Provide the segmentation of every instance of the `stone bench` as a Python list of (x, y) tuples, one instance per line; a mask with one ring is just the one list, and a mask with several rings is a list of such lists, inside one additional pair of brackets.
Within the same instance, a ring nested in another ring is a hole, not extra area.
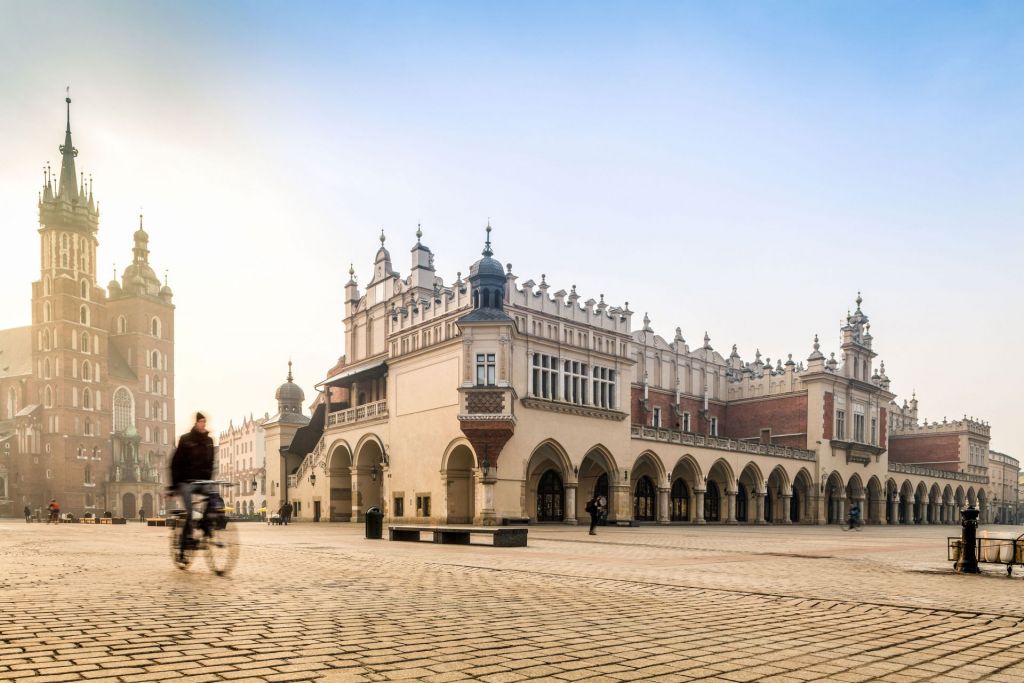
[(528, 529), (507, 527), (461, 527), (418, 525), (389, 525), (389, 541), (403, 541), (418, 542), (422, 540), (422, 533), (427, 532), (431, 533), (431, 542), (442, 544), (456, 544), (467, 545), (471, 543), (471, 536), (489, 536), (492, 541), (491, 545), (498, 547), (526, 547)]
[(147, 526), (160, 527), (166, 526), (166, 520), (163, 518), (148, 518), (144, 521), (146, 521)]

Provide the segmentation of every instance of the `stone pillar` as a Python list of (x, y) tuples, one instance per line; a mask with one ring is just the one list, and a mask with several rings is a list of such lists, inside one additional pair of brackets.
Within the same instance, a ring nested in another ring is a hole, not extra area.
[(694, 509), (691, 517), (693, 524), (704, 524), (707, 522), (704, 518), (704, 503), (705, 489), (694, 489)]
[(497, 524), (496, 515), (494, 508), (494, 486), (495, 480), (491, 477), (485, 477), (482, 481), (483, 498), (481, 514), (481, 524), (484, 526), (494, 526)]
[(891, 499), (887, 499), (888, 513), (888, 517), (890, 521), (885, 522), (894, 525), (898, 524), (898, 499), (894, 498)]
[(670, 489), (666, 487), (662, 488), (659, 488), (657, 492), (657, 520), (659, 524), (667, 524), (670, 522), (669, 505)]
[(766, 504), (765, 506), (766, 496), (762, 493), (754, 493), (755, 505), (755, 517), (754, 524), (766, 524), (765, 511), (766, 513)]
[(727, 512), (725, 522), (727, 524), (737, 524), (736, 515), (736, 491), (731, 491), (726, 494), (727, 502)]
[(779, 518), (781, 519), (781, 523), (786, 524), (791, 524), (798, 520), (791, 520), (791, 495), (784, 494), (780, 496), (782, 509)]
[(364, 518), (363, 516), (362, 497), (361, 489), (359, 485), (359, 473), (356, 467), (351, 469), (351, 501), (352, 507), (350, 521), (355, 522), (362, 522)]
[(576, 512), (577, 508), (576, 501), (577, 483), (567, 484), (565, 488), (564, 521), (566, 524), (573, 525), (577, 524)]
[(909, 500), (904, 501), (904, 506), (905, 524), (914, 524), (914, 505), (913, 501), (908, 499)]
[(626, 485), (617, 484), (609, 486), (608, 517), (608, 521), (624, 520), (628, 520), (632, 518), (632, 506), (630, 503), (630, 488)]

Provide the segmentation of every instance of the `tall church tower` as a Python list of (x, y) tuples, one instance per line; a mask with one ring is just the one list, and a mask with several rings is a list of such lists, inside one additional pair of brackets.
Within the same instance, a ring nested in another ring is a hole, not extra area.
[(59, 178), (55, 178), (47, 166), (38, 206), (41, 266), (41, 278), (32, 285), (32, 352), (35, 392), (34, 401), (41, 407), (42, 443), (41, 463), (32, 469), (38, 491), (48, 498), (60, 496), (64, 507), (78, 509), (97, 505), (94, 493), (98, 474), (92, 470), (108, 449), (109, 419), (101, 411), (107, 398), (100, 387), (106, 375), (105, 295), (96, 285), (96, 261), (99, 212), (90, 185), (76, 172), (77, 149), (73, 146), (70, 125), (70, 100), (68, 96), (65, 138), (59, 149), (62, 158)]

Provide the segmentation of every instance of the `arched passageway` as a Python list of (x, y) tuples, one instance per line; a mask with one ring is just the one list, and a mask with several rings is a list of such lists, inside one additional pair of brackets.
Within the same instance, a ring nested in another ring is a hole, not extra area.
[(475, 508), (475, 493), (476, 483), (474, 474), (476, 467), (475, 455), (467, 444), (459, 444), (453, 448), (446, 459), (443, 474), (446, 486), (447, 508), (447, 524), (468, 524), (474, 522)]
[[(562, 522), (575, 519), (573, 512), (575, 508), (575, 489), (565, 486), (571, 474), (568, 457), (561, 445), (554, 441), (549, 440), (540, 444), (534, 451), (527, 465), (526, 476), (526, 514), (536, 522)], [(572, 502), (566, 499), (573, 496)]]
[[(383, 489), (384, 485), (383, 466), (383, 451), (379, 441), (375, 437), (367, 440), (359, 447), (356, 460), (355, 473), (353, 477), (352, 514), (354, 521), (363, 521), (366, 510), (375, 507), (383, 510)], [(428, 514), (425, 508), (422, 512), (423, 517), (430, 517), (433, 511)]]
[[(329, 491), (328, 508), (328, 522), (346, 522), (352, 520), (352, 468), (351, 453), (346, 445), (338, 445), (331, 452), (328, 459), (328, 467), (327, 471)], [(396, 509), (391, 512), (395, 516), (401, 516)]]
[(828, 477), (825, 488), (826, 520), (827, 524), (841, 524), (845, 522), (845, 487), (840, 476), (837, 472), (832, 472)]
[(676, 464), (670, 476), (671, 480), (670, 520), (674, 522), (681, 522), (704, 523), (704, 496), (703, 479), (698, 466), (693, 458), (688, 455), (682, 457)]
[(536, 521), (541, 522), (564, 522), (565, 496), (565, 488), (561, 477), (555, 469), (547, 469), (540, 477), (537, 493)]

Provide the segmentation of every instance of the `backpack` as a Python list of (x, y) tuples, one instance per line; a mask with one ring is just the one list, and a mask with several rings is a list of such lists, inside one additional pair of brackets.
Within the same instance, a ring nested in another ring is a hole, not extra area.
[(586, 513), (593, 513), (595, 510), (595, 506), (592, 500), (587, 502), (585, 509)]

